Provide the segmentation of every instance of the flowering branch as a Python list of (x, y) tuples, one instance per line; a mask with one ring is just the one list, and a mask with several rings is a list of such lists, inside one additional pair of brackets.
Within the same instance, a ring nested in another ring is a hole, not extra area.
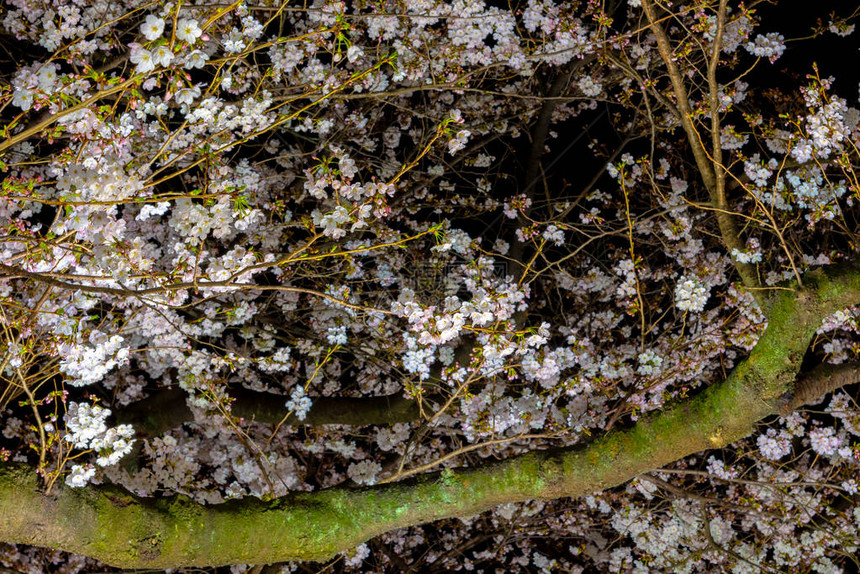
[[(712, 203), (717, 208), (716, 215), (721, 234), (728, 249), (744, 250), (744, 245), (734, 217), (730, 210), (725, 194), (725, 169), (720, 161), (721, 154), (719, 126), (719, 108), (716, 99), (716, 87), (711, 85), (710, 109), (712, 123), (713, 155), (709, 155), (692, 120), (694, 113), (690, 104), (682, 73), (678, 67), (667, 33), (657, 17), (652, 0), (642, 0), (642, 6), (656, 38), (659, 53), (666, 66), (677, 103), (679, 119), (684, 130), (695, 159), (698, 170), (707, 189)], [(735, 266), (745, 286), (749, 287), (762, 308), (765, 308), (763, 295), (760, 290), (761, 284), (753, 265), (735, 260)], [(718, 60), (725, 17), (725, 2), (721, 2), (718, 13), (717, 33), (714, 42), (714, 47), (708, 71), (708, 80), (715, 84), (715, 71)]]
[(618, 485), (638, 475), (702, 450), (722, 447), (752, 433), (758, 420), (782, 410), (808, 346), (823, 318), (860, 300), (860, 268), (835, 266), (806, 274), (803, 286), (777, 292), (768, 327), (746, 360), (742, 361), (723, 382), (712, 386), (697, 396), (641, 419), (633, 428), (611, 432), (584, 446), (534, 452), (478, 467), (445, 471), (369, 488), (337, 487), (310, 493), (295, 493), (273, 501), (245, 500), (204, 507), (182, 496), (144, 500), (111, 486), (64, 489), (50, 497), (42, 492), (35, 472), (19, 464), (0, 464), (0, 541), (55, 547), (89, 555), (116, 566), (156, 568), (324, 559), (386, 531), (448, 517), (473, 515), (504, 503), (577, 496)]

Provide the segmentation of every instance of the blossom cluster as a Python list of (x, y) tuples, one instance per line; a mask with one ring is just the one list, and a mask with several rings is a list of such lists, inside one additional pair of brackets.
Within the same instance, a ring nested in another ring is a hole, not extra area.
[(679, 310), (684, 311), (700, 312), (704, 309), (709, 297), (708, 288), (702, 281), (695, 277), (682, 276), (678, 282), (675, 291), (675, 305)]
[[(64, 419), (66, 427), (65, 440), (77, 449), (92, 450), (98, 454), (95, 464), (101, 467), (108, 467), (116, 464), (132, 449), (135, 431), (131, 425), (123, 424), (109, 428), (106, 423), (107, 418), (111, 415), (111, 411), (98, 405), (70, 402)], [(66, 478), (66, 484), (73, 487), (84, 487), (95, 475), (96, 469), (90, 465), (74, 464)]]
[[(685, 135), (671, 81), (656, 41), (639, 0), (606, 15), (598, 3), (527, 0), (512, 7), (473, 0), (370, 3), (317, 0), (302, 8), (273, 5), (9, 0), (1, 26), (17, 39), (2, 97), (7, 136), (21, 141), (0, 149), (4, 177), (0, 213), (6, 235), (0, 245), (4, 377), (34, 377), (37, 404), (3, 403), (2, 458), (33, 462), (42, 442), (35, 414), (48, 414), (45, 379), (69, 392), (64, 439), (50, 443), (58, 415), (43, 425), (46, 457), (66, 469), (69, 487), (109, 480), (145, 497), (179, 492), (202, 504), (387, 481), (414, 470), (486, 463), (536, 449), (575, 446), (719, 383), (754, 350), (768, 323), (767, 297), (813, 268), (853, 258), (859, 113), (835, 80), (814, 78), (808, 87), (773, 86), (759, 61), (741, 80), (731, 73), (762, 57), (779, 67), (794, 45), (777, 32), (760, 33), (760, 12), (730, 1), (718, 50), (716, 1), (686, 10), (664, 3), (666, 30), (698, 133)], [(858, 513), (834, 513), (840, 496), (856, 493), (858, 410), (849, 393), (836, 393), (825, 408), (784, 417), (728, 449), (688, 457), (660, 473), (579, 500), (511, 503), (477, 516), (389, 533), (344, 554), (334, 567), (356, 572), (399, 569), (392, 556), (403, 556), (415, 570), (584, 571), (756, 571), (772, 562), (780, 569), (835, 571), (839, 547), (857, 547)], [(857, 308), (825, 318), (803, 362), (849, 363), (860, 356)], [(93, 403), (96, 395), (120, 410), (165, 394), (179, 401), (166, 407), (192, 419), (143, 439), (128, 425), (109, 427), (110, 410)], [(385, 406), (413, 400), (415, 420), (351, 426), (316, 423), (330, 414), (313, 406), (330, 398)], [(25, 548), (0, 550), (0, 566), (27, 572), (57, 568), (26, 566), (32, 555)], [(717, 168), (725, 178), (728, 209), (715, 209), (720, 190), (707, 188)], [(690, 146), (722, 160), (711, 172), (690, 160)], [(820, 33), (849, 34), (851, 23), (834, 17)], [(700, 54), (716, 55), (718, 86), (705, 85), (709, 66)], [(246, 396), (264, 396), (267, 406), (249, 414)], [(809, 516), (833, 518), (823, 530)], [(521, 169), (540, 176), (519, 182)]]

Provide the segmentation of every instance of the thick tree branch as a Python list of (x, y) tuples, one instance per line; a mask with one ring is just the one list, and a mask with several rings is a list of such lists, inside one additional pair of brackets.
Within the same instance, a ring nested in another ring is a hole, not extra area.
[[(547, 99), (543, 103), (536, 122), (532, 131), (532, 140), (526, 165), (525, 180), (526, 184), (521, 193), (532, 199), (532, 206), (526, 206), (523, 213), (518, 215), (518, 226), (525, 226), (529, 224), (528, 216), (533, 206), (535, 194), (534, 189), (543, 180), (541, 171), (542, 165), (541, 160), (546, 148), (546, 141), (549, 134), (553, 113), (559, 102), (557, 98), (562, 94), (575, 70), (583, 64), (578, 60), (563, 67), (559, 72), (547, 91), (546, 95)], [(514, 241), (508, 255), (510, 260), (513, 264), (512, 275), (517, 282), (523, 281), (527, 268), (525, 257), (526, 243)], [(523, 318), (521, 313), (514, 321), (518, 324), (522, 324)]]
[(834, 365), (822, 364), (800, 377), (797, 382), (790, 400), (783, 409), (783, 414), (786, 415), (802, 406), (813, 402), (817, 399), (844, 386), (860, 382), (860, 363), (845, 363), (847, 364)]
[[(725, 171), (721, 161), (721, 149), (719, 127), (719, 94), (715, 76), (725, 22), (725, 2), (721, 2), (717, 22), (717, 28), (713, 51), (708, 68), (708, 79), (710, 83), (710, 92), (709, 101), (712, 127), (713, 159), (709, 155), (699, 134), (692, 121), (693, 114), (683, 76), (675, 61), (675, 57), (668, 35), (656, 15), (653, 0), (642, 0), (642, 6), (656, 40), (659, 53), (666, 66), (676, 100), (681, 124), (685, 132), (697, 166), (712, 203), (716, 208), (715, 213), (722, 238), (728, 249), (744, 251), (745, 246), (725, 195)], [(752, 293), (762, 309), (766, 309), (765, 300), (755, 266), (749, 263), (740, 263), (733, 257), (733, 262), (744, 284), (752, 289)]]
[[(527, 186), (522, 192), (527, 194), (531, 187), (537, 186), (541, 168), (541, 159), (545, 151), (546, 142), (551, 124), (553, 113), (559, 102), (558, 97), (562, 95), (573, 73), (583, 65), (583, 61), (574, 61), (574, 64), (568, 64), (561, 69), (547, 91), (545, 100), (542, 106), (532, 132), (532, 143), (527, 161), (525, 181)], [(590, 62), (594, 57), (590, 57), (586, 62)]]
[(43, 494), (34, 470), (18, 464), (0, 463), (0, 541), (48, 546), (88, 555), (117, 566), (158, 568), (323, 559), (389, 530), (455, 516), (469, 516), (508, 502), (578, 496), (624, 483), (631, 478), (699, 451), (723, 447), (750, 434), (758, 420), (781, 411), (790, 395), (805, 352), (821, 320), (837, 310), (860, 301), (860, 268), (833, 267), (814, 271), (804, 276), (804, 287), (777, 292), (767, 328), (748, 358), (741, 362), (724, 382), (711, 386), (696, 397), (647, 416), (630, 429), (613, 431), (582, 447), (535, 452), (479, 467), (444, 471), (394, 483), (359, 489), (340, 487), (309, 493), (296, 493), (271, 502), (249, 499), (205, 507), (182, 497), (143, 500), (114, 487), (63, 488), (53, 495)]
[[(404, 397), (402, 393), (387, 396), (355, 398), (347, 397), (317, 397), (303, 421), (291, 413), (282, 424), (293, 425), (316, 425), (339, 424), (356, 426), (393, 424), (399, 422), (411, 422), (420, 419), (418, 403)], [(192, 413), (186, 402), (188, 393), (180, 389), (171, 388), (158, 391), (149, 397), (131, 404), (117, 413), (117, 422), (130, 424), (135, 427), (138, 437), (143, 438), (157, 436), (184, 423), (194, 421)], [(231, 404), (231, 414), (248, 420), (268, 424), (279, 424), (289, 410), (284, 406), (288, 396), (271, 393), (256, 392), (243, 389), (230, 389), (230, 395), (234, 400)]]
[[(312, 426), (333, 424), (355, 426), (380, 425), (415, 422), (422, 418), (418, 401), (396, 394), (373, 397), (317, 397), (306, 417), (301, 420), (292, 414), (282, 423), (288, 425), (308, 425)], [(187, 393), (180, 389), (171, 388), (157, 391), (145, 399), (138, 401), (119, 411), (116, 416), (118, 424), (132, 424), (139, 439), (158, 436), (171, 429), (195, 419), (186, 402)], [(821, 365), (798, 378), (789, 402), (784, 403), (782, 414), (787, 414), (837, 389), (860, 381), (860, 362), (838, 365)], [(284, 405), (285, 395), (239, 389), (229, 391), (232, 398), (231, 411), (235, 416), (265, 424), (279, 424), (287, 411)]]

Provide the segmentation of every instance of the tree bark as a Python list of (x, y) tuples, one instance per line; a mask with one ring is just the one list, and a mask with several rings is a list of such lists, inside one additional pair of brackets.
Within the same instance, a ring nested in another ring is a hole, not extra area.
[(127, 568), (160, 568), (325, 559), (386, 531), (450, 517), (473, 515), (503, 503), (577, 496), (618, 485), (634, 477), (703, 450), (723, 447), (750, 434), (760, 419), (779, 412), (793, 400), (794, 384), (805, 352), (821, 320), (843, 307), (860, 302), (860, 268), (837, 266), (810, 272), (803, 278), (804, 288), (775, 291), (768, 326), (748, 358), (741, 362), (723, 382), (713, 385), (693, 398), (642, 418), (633, 428), (611, 432), (584, 446), (533, 452), (491, 464), (424, 475), (401, 482), (363, 488), (338, 487), (311, 493), (297, 493), (269, 502), (250, 498), (206, 507), (181, 496), (143, 500), (113, 486), (59, 489), (54, 495), (43, 494), (35, 471), (19, 464), (0, 463), (0, 541), (46, 546), (88, 555), (112, 565)]
[(787, 415), (805, 405), (813, 402), (817, 399), (844, 386), (860, 382), (860, 363), (846, 363), (837, 365), (825, 364), (820, 365), (800, 377), (796, 384), (790, 400), (783, 409), (782, 414)]
[[(393, 424), (399, 422), (412, 422), (421, 418), (418, 403), (405, 397), (400, 393), (393, 395), (355, 398), (349, 397), (319, 397), (313, 399), (313, 405), (304, 419), (299, 419), (294, 413), (285, 418), (289, 410), (284, 406), (289, 396), (270, 393), (256, 392), (244, 389), (230, 389), (229, 394), (234, 400), (231, 404), (231, 413), (238, 417), (266, 424), (305, 425), (321, 425), (336, 424), (357, 426)], [(189, 394), (181, 389), (171, 388), (157, 391), (149, 397), (133, 403), (116, 414), (117, 424), (131, 424), (135, 429), (138, 438), (154, 437), (194, 419), (186, 400)]]
[[(722, 164), (722, 151), (720, 146), (718, 85), (716, 81), (716, 69), (719, 59), (726, 14), (726, 2), (722, 0), (718, 10), (716, 35), (708, 69), (709, 93), (711, 124), (712, 158), (704, 145), (704, 140), (693, 123), (694, 113), (691, 107), (683, 73), (679, 68), (670, 40), (656, 13), (653, 0), (642, 0), (642, 7), (657, 42), (658, 51), (665, 64), (677, 103), (679, 120), (685, 132), (698, 169), (712, 202), (723, 242), (730, 251), (736, 249), (743, 252), (746, 248), (735, 219), (725, 195), (725, 168)], [(756, 269), (753, 264), (739, 262), (732, 254), (732, 261), (745, 286), (751, 288), (751, 293), (763, 309), (766, 309)]]

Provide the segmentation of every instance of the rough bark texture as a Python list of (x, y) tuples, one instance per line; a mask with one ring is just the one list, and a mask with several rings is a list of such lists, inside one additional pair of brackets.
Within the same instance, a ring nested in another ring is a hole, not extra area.
[(823, 364), (804, 374), (797, 382), (790, 401), (784, 406), (782, 414), (787, 415), (805, 405), (813, 402), (817, 399), (844, 386), (860, 382), (860, 363), (847, 363), (837, 365)]
[(841, 308), (860, 302), (860, 270), (843, 266), (806, 274), (802, 290), (775, 292), (768, 327), (749, 357), (738, 365), (728, 378), (693, 398), (641, 419), (632, 429), (614, 431), (582, 447), (534, 452), (484, 466), (424, 475), (411, 480), (361, 489), (339, 487), (312, 493), (299, 493), (269, 502), (250, 499), (203, 507), (183, 497), (142, 500), (114, 487), (64, 488), (52, 495), (42, 494), (35, 472), (21, 465), (0, 464), (0, 537), (1, 541), (53, 547), (88, 555), (117, 566), (129, 568), (157, 568), (324, 559), (386, 531), (448, 517), (472, 515), (506, 502), (577, 496), (624, 483), (635, 476), (697, 452), (726, 445), (752, 433), (756, 422), (791, 403), (794, 383), (809, 342), (823, 318)]

